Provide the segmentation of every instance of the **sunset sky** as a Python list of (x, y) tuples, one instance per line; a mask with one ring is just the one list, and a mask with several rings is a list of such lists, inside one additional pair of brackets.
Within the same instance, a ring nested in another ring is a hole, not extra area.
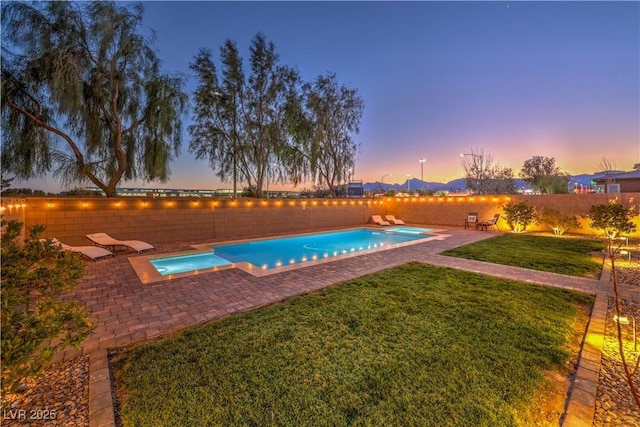
[[(167, 72), (183, 74), (188, 79), (187, 90), (191, 94), (197, 81), (187, 67), (202, 46), (213, 49), (218, 60), (219, 48), (227, 38), (234, 40), (248, 61), (250, 42), (259, 31), (274, 43), (282, 64), (296, 67), (306, 81), (324, 73), (335, 72), (339, 82), (357, 90), (366, 104), (356, 141), (360, 146), (353, 178), (373, 183), (388, 173), (385, 182), (405, 182), (407, 174), (420, 179), (420, 158), (425, 158), (424, 181), (444, 182), (463, 176), (459, 155), (479, 148), (493, 154), (495, 162), (519, 172), (524, 161), (535, 155), (555, 157), (558, 167), (571, 174), (594, 173), (604, 157), (621, 169), (630, 170), (640, 159), (640, 2), (145, 2), (144, 24), (157, 32), (155, 46)], [(204, 160), (198, 162), (187, 152), (188, 136), (185, 132), (182, 156), (172, 164), (171, 182), (165, 184), (151, 183), (146, 187), (228, 189), (232, 184), (219, 182)], [(122, 187), (143, 186), (141, 182), (122, 182)], [(189, 113), (184, 128), (192, 121)]]

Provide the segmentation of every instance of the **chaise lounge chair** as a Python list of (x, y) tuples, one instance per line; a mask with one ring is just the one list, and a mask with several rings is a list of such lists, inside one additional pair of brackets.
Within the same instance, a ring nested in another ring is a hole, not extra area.
[(492, 219), (488, 220), (480, 221), (482, 222), (477, 223), (476, 228), (480, 229), (484, 229), (486, 231), (491, 228), (492, 229), (495, 227), (499, 232), (499, 229), (497, 223), (500, 216), (500, 214), (495, 214)]
[(405, 223), (403, 220), (395, 218), (395, 216), (391, 215), (387, 215), (386, 214), (385, 219), (392, 224), (399, 225), (404, 225)]
[(391, 224), (387, 221), (383, 220), (381, 216), (379, 215), (373, 215), (372, 217), (372, 221), (375, 225), (376, 224), (383, 226), (387, 226)]
[[(115, 255), (108, 250), (100, 247), (92, 246), (72, 246), (65, 244), (61, 242), (55, 238), (51, 238), (51, 245), (58, 246), (64, 250), (74, 252), (80, 253), (84, 256), (94, 261), (96, 261), (101, 258), (108, 257), (112, 257)], [(41, 241), (46, 241), (46, 239), (41, 239)]]
[(154, 250), (155, 247), (145, 242), (137, 240), (119, 240), (112, 237), (105, 233), (95, 233), (86, 235), (86, 237), (96, 245), (103, 247), (110, 248), (115, 251), (116, 246), (122, 246), (130, 248), (140, 253), (147, 250)]

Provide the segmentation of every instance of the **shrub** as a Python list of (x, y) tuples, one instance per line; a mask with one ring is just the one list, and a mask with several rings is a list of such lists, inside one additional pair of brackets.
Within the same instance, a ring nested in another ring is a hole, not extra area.
[(503, 207), (505, 218), (511, 229), (516, 233), (524, 232), (529, 225), (533, 223), (538, 223), (538, 215), (534, 207), (526, 201), (515, 203), (511, 202)]
[(2, 269), (1, 274), (1, 352), (2, 390), (3, 394), (16, 392), (23, 378), (40, 374), (55, 352), (70, 346), (78, 346), (94, 329), (87, 308), (64, 294), (71, 292), (82, 277), (84, 266), (79, 254), (63, 251), (49, 241), (43, 241), (37, 238), (44, 230), (44, 226), (36, 225), (29, 230), (29, 236), (23, 244), (18, 241), (23, 225), (18, 221), (3, 222), (7, 229), (1, 243)]
[(582, 228), (576, 216), (563, 213), (555, 209), (545, 208), (540, 215), (540, 222), (552, 229), (555, 235), (562, 235), (567, 231), (574, 228)]

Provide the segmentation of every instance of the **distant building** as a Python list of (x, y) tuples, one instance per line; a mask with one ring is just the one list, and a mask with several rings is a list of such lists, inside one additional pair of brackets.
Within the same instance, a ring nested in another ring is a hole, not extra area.
[(622, 172), (610, 174), (605, 174), (598, 178), (594, 179), (597, 192), (606, 193), (623, 193), (640, 192), (640, 163), (634, 165), (634, 170), (629, 172)]
[[(228, 198), (233, 197), (233, 189), (227, 189), (206, 190), (190, 189), (170, 189), (148, 188), (124, 188), (120, 187), (116, 189), (117, 197), (150, 197), (154, 198), (175, 197), (208, 198)], [(295, 197), (299, 192), (287, 191), (270, 190), (264, 192), (264, 196), (270, 198)], [(86, 187), (84, 191), (93, 193), (104, 196), (104, 193), (97, 187)], [(240, 191), (237, 196), (241, 197)]]

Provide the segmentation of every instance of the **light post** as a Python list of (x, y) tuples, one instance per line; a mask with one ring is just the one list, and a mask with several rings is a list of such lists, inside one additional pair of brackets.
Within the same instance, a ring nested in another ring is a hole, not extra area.
[(426, 158), (423, 158), (419, 160), (419, 161), (421, 165), (421, 180), (424, 186), (424, 163), (426, 162)]
[(407, 189), (409, 193), (410, 191), (410, 181), (411, 175), (409, 174), (407, 174), (407, 180), (408, 187)]

